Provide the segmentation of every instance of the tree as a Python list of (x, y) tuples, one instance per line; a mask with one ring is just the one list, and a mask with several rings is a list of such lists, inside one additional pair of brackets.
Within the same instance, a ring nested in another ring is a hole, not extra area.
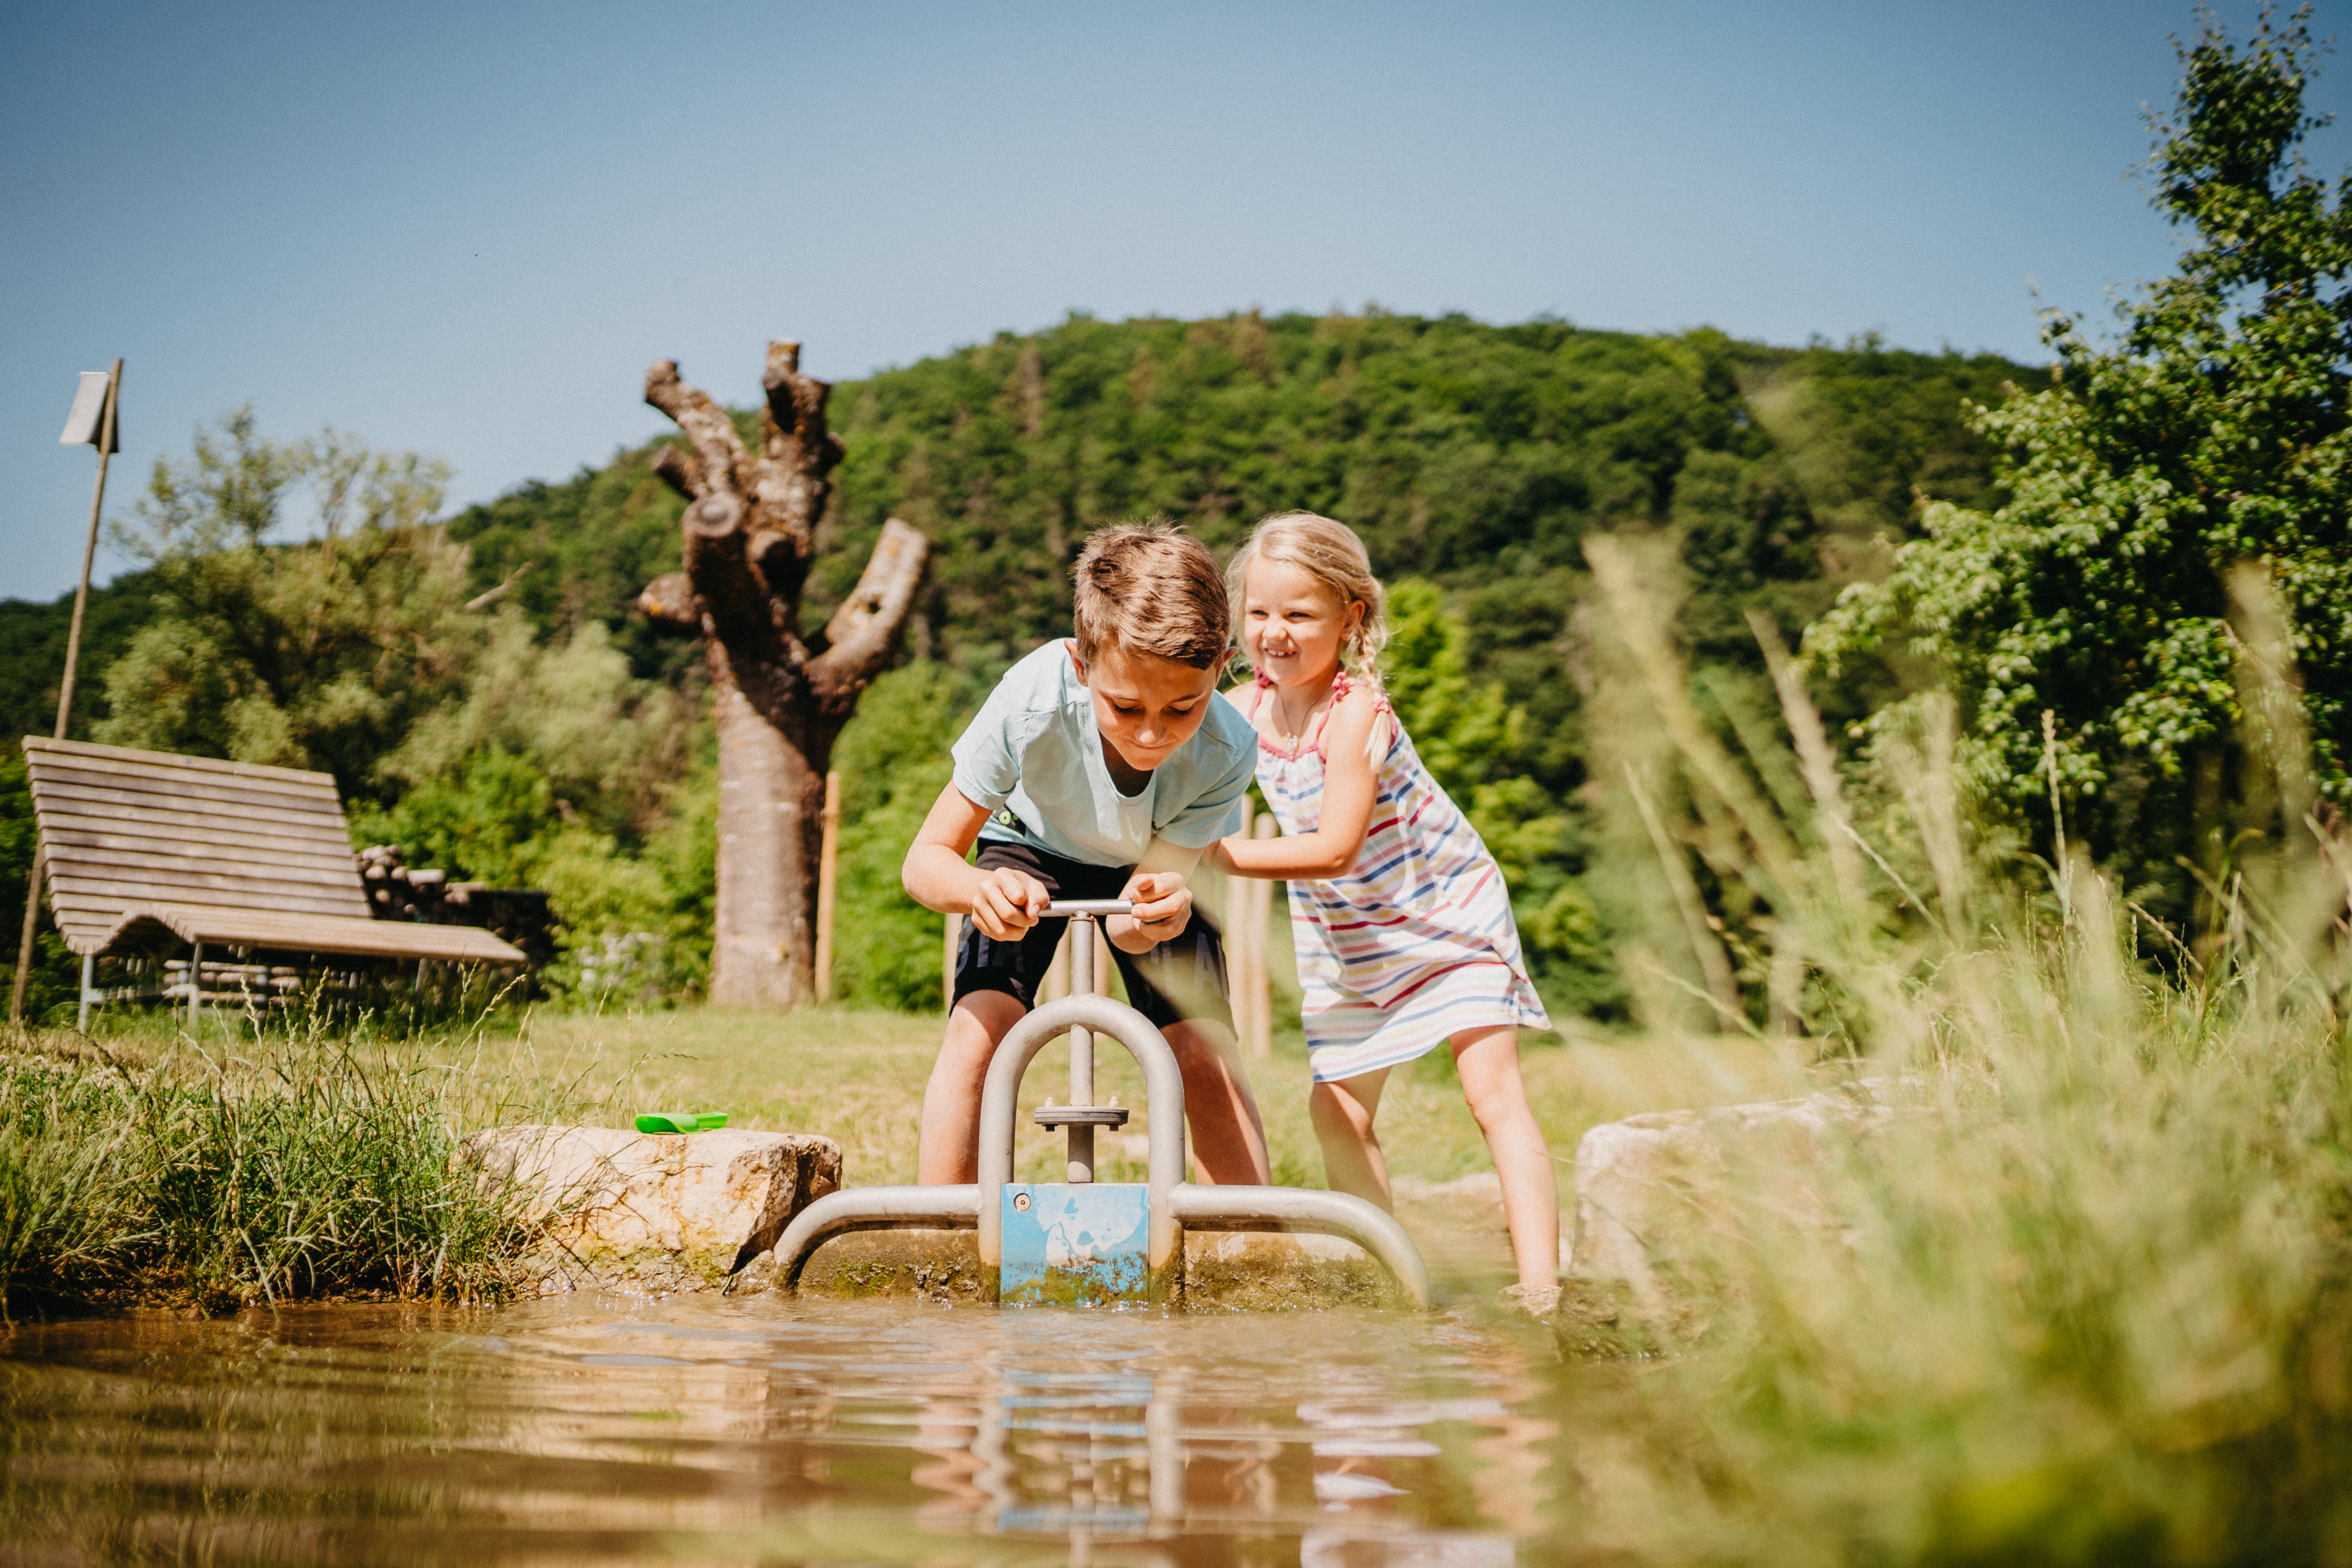
[[(428, 708), (461, 689), (465, 667), (484, 632), (466, 599), (466, 551), (427, 523), (441, 501), (446, 468), (412, 454), (378, 454), (331, 430), (316, 439), (279, 444), (258, 435), (250, 408), (237, 408), (214, 430), (198, 429), (189, 463), (158, 459), (134, 526), (115, 531), (123, 545), (150, 563), (157, 614), (104, 674), (110, 714), (93, 732), (100, 742), (331, 771), (348, 791), (377, 784), (376, 760)], [(310, 479), (320, 538), (299, 543), (272, 543), (289, 487)]]
[(682, 518), (684, 570), (660, 577), (640, 595), (639, 608), (659, 624), (700, 633), (713, 689), (719, 754), (718, 886), (710, 1000), (722, 1006), (793, 1006), (814, 995), (814, 868), (820, 847), (824, 781), (833, 745), (866, 687), (889, 661), (924, 573), (929, 543), (920, 531), (894, 519), (887, 522), (858, 582), (818, 635), (802, 635), (800, 600), (814, 558), (830, 474), (844, 450), (825, 423), (830, 385), (799, 372), (797, 342), (778, 340), (768, 344), (760, 454), (751, 453), (727, 411), (680, 380), (676, 362), (659, 361), (647, 374), (645, 399), (677, 423), (692, 447), (664, 447), (655, 470), (690, 501)]
[[(2235, 830), (2273, 824), (2231, 818), (2229, 789), (2242, 719), (2237, 676), (2247, 629), (2236, 624), (2224, 576), (2250, 563), (2273, 584), (2288, 622), (2320, 793), (2340, 805), (2352, 796), (2352, 206), (2305, 169), (2295, 149), (2322, 121), (2305, 112), (2304, 93), (2315, 57), (2305, 9), (2280, 26), (2267, 10), (2247, 47), (2237, 49), (2209, 16), (2193, 44), (2177, 46), (2183, 74), (2172, 119), (2154, 121), (2153, 205), (2193, 236), (2176, 272), (2117, 307), (2123, 331), (2112, 347), (2094, 346), (2073, 317), (2045, 311), (2043, 336), (2058, 361), (2053, 387), (1979, 413), (1979, 426), (2007, 445), (2009, 502), (1990, 512), (1933, 503), (1883, 583), (1851, 589), (1806, 637), (1807, 658), (1826, 673), (1871, 650), (1906, 650), (1936, 660), (1962, 708), (1964, 770), (1990, 803), (2046, 828), (2049, 780), (2042, 714), (2051, 712), (2070, 829), (2136, 874), (2170, 877), (2179, 856), (2215, 865)], [(1907, 702), (1882, 710), (1873, 724), (1896, 722)]]

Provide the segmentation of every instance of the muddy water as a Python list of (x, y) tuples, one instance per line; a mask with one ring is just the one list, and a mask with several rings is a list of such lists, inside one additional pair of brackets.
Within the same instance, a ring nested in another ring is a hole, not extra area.
[(1427, 1319), (1361, 1309), (1265, 1314), (950, 1308), (912, 1301), (572, 1299), (484, 1312), (341, 1306), (200, 1322), (158, 1316), (21, 1327), (0, 1341), (0, 1562), (176, 1562), (279, 1563), (989, 1563), (1433, 1564), (1467, 1568), (1541, 1559), (1559, 1523), (1563, 1374), (1543, 1334), (1463, 1309)]

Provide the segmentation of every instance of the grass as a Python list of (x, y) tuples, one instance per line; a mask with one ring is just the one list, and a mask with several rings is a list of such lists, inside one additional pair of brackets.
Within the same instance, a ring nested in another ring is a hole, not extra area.
[[(823, 1133), (843, 1144), (846, 1181), (859, 1185), (912, 1182), (920, 1099), (940, 1040), (940, 1016), (812, 1008), (779, 1018), (693, 1010), (620, 1016), (537, 1014), (515, 1033), (469, 1041), (442, 1059), (477, 1063), (482, 1083), (531, 1083), (538, 1094), (561, 1096), (566, 1116), (617, 1126), (640, 1110), (726, 1110), (732, 1126)], [(1564, 1170), (1585, 1127), (1637, 1110), (1720, 1104), (1765, 1093), (1802, 1092), (1804, 1078), (1749, 1042), (1709, 1041), (1670, 1052), (1597, 1040), (1563, 1044), (1555, 1037), (1531, 1037), (1522, 1064), (1538, 1118)], [(1384, 1096), (1380, 1127), (1394, 1172), (1439, 1183), (1491, 1166), (1446, 1055), (1439, 1051), (1396, 1074)], [(1297, 1033), (1277, 1039), (1275, 1055), (1248, 1068), (1266, 1128), (1277, 1183), (1321, 1186), (1321, 1163), (1306, 1110), (1309, 1070)], [(1123, 1049), (1105, 1041), (1097, 1045), (1097, 1091), (1142, 1110), (1110, 1147), (1105, 1179), (1142, 1180), (1142, 1134), (1150, 1121), (1139, 1076)], [(1067, 1047), (1055, 1044), (1036, 1058), (1024, 1089), (1030, 1100), (1066, 1095)], [(1056, 1141), (1025, 1128), (1018, 1150), (1024, 1173), (1042, 1180), (1055, 1167)]]
[(190, 1040), (145, 1020), (99, 1046), (60, 1030), (17, 1036), (0, 1058), (0, 1297), (7, 1305), (142, 1301), (222, 1309), (258, 1302), (345, 1297), (492, 1299), (505, 1291), (531, 1237), (506, 1195), (484, 1189), (458, 1158), (460, 1076), (392, 1050), (316, 1033), (250, 1042)]
[(1631, 1314), (1656, 1359), (1633, 1363), (1622, 1429), (1585, 1450), (1580, 1530), (1591, 1544), (1672, 1563), (2264, 1563), (2352, 1562), (2352, 835), (2313, 798), (2285, 687), (2293, 658), (2259, 601), (2238, 605), (2250, 777), (2231, 861), (2205, 868), (2215, 919), (2194, 943), (2153, 923), (2076, 855), (2035, 861), (1969, 812), (1951, 761), (1957, 715), (1930, 700), (1911, 732), (1887, 734), (1870, 770), (1841, 770), (1791, 669), (1777, 658), (1785, 730), (1696, 703), (1630, 561), (1603, 545), (1593, 553), (1619, 672), (1649, 700), (1631, 786), (1678, 789), (1689, 811), (1658, 838), (1753, 911), (1743, 928), (1689, 921), (1693, 946), (1721, 941), (1717, 973), (1755, 951), (1804, 980), (1805, 1050), (1831, 1069), (1894, 1080), (1906, 1109), (1885, 1127), (1827, 1139), (1816, 1158), (1746, 1156), (1735, 1143), (1686, 1230), (1652, 1237), (1671, 1289)]
[[(456, 1160), (457, 1139), (478, 1127), (540, 1120), (624, 1126), (644, 1110), (726, 1110), (734, 1127), (820, 1132), (840, 1142), (852, 1185), (912, 1181), (919, 1103), (940, 1030), (939, 1016), (830, 1008), (769, 1017), (688, 1009), (637, 1015), (498, 1014), (482, 1028), (331, 1030), (316, 1023), (254, 1039), (249, 1019), (208, 1016), (192, 1037), (177, 1018), (151, 1014), (102, 1021), (95, 1042), (61, 1029), (25, 1033), (0, 1054), (0, 1290), (15, 1305), (143, 1300), (221, 1309), (257, 1302), (354, 1296), (498, 1298), (531, 1237), (497, 1194), (484, 1194)], [(1532, 1036), (1523, 1061), (1530, 1092), (1564, 1172), (1583, 1128), (1638, 1110), (1719, 1103), (1804, 1087), (1770, 1053), (1739, 1042), (1696, 1043), (1681, 1052)], [(1397, 1073), (1383, 1100), (1382, 1131), (1395, 1173), (1437, 1184), (1489, 1166), (1444, 1052)], [(1306, 1113), (1307, 1063), (1295, 1032), (1253, 1069), (1278, 1182), (1319, 1186), (1322, 1170)], [(1106, 1179), (1142, 1180), (1149, 1112), (1139, 1075), (1122, 1049), (1097, 1047), (1099, 1087), (1140, 1112), (1103, 1151)], [(1057, 1176), (1058, 1141), (1026, 1129), (1019, 1150), (1025, 1176)], [(1037, 1099), (1066, 1080), (1066, 1047), (1041, 1054), (1026, 1088)]]

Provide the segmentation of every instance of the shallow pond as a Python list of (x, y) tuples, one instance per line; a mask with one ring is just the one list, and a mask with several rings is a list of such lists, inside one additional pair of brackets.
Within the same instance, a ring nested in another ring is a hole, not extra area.
[(1300, 1563), (1323, 1568), (1425, 1563), (1470, 1568), (1546, 1557), (1564, 1486), (1559, 1415), (1572, 1397), (1546, 1335), (1460, 1310), (1429, 1318), (1358, 1309), (1264, 1314), (948, 1308), (919, 1301), (576, 1298), (483, 1312), (383, 1307), (314, 1308), (203, 1321), (157, 1315), (20, 1326), (0, 1341), (0, 1561), (399, 1563)]

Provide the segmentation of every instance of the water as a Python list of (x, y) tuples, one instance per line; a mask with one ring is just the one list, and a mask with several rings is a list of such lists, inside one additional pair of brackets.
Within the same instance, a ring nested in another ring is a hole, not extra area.
[(156, 1314), (19, 1327), (0, 1341), (0, 1562), (430, 1564), (886, 1563), (1300, 1563), (1309, 1568), (1486, 1567), (1543, 1555), (1565, 1486), (1557, 1441), (1565, 1376), (1543, 1335), (1462, 1311), (1428, 1318), (1354, 1309), (1258, 1315), (951, 1308), (911, 1302), (695, 1299), (577, 1298), (487, 1311), (383, 1307), (310, 1308), (205, 1322)]

